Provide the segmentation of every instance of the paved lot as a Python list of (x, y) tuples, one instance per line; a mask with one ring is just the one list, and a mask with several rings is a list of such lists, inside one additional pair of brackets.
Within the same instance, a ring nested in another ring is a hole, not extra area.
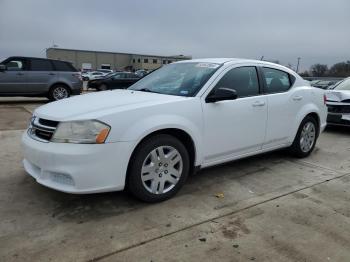
[[(189, 178), (188, 182), (176, 197), (163, 203), (151, 205), (139, 202), (123, 192), (89, 195), (71, 195), (58, 192), (40, 186), (24, 172), (21, 162), (20, 137), (33, 110), (46, 99), (0, 99), (0, 186), (0, 261), (200, 261), (350, 261), (350, 128), (329, 128), (321, 136), (313, 156), (302, 160), (292, 158), (282, 152), (276, 152), (246, 159), (204, 170)], [(216, 193), (224, 193), (224, 198), (216, 198)]]

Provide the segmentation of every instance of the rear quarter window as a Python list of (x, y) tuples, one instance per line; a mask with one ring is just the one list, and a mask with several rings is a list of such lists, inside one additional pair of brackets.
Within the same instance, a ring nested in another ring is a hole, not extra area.
[(77, 71), (70, 63), (61, 61), (53, 61), (54, 66), (56, 71), (69, 72), (77, 72)]
[(285, 92), (289, 90), (294, 83), (295, 81), (295, 77), (284, 71), (276, 69), (265, 67), (263, 67), (262, 70), (263, 77), (265, 84), (265, 93), (276, 93)]

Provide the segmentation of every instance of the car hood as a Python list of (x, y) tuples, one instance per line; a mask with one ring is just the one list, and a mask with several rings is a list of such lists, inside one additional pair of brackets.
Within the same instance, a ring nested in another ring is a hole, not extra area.
[(88, 94), (76, 96), (47, 104), (42, 106), (35, 110), (34, 114), (39, 117), (51, 120), (61, 121), (65, 121), (79, 119), (86, 119), (89, 117), (97, 117), (102, 116), (108, 113), (130, 110), (141, 107), (149, 106), (157, 104), (162, 104), (180, 100), (189, 99), (188, 97), (175, 96), (171, 95), (166, 95), (154, 93), (128, 90), (115, 90), (113, 91), (107, 91)]
[(326, 93), (327, 100), (330, 101), (341, 102), (346, 100), (350, 100), (350, 90), (328, 90)]

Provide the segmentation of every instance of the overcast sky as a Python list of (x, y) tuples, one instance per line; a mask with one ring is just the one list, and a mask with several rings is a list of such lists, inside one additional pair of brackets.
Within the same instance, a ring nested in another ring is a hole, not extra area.
[(329, 64), (350, 59), (350, 0), (199, 0), (98, 0), (50, 0), (0, 0), (0, 59), (13, 55), (39, 56), (44, 57), (46, 48), (55, 44), (62, 48), (97, 50), (162, 55), (174, 55), (178, 54), (191, 55), (195, 58), (208, 57), (238, 57), (260, 59), (262, 55), (269, 60), (278, 60), (283, 64), (296, 65), (297, 57), (301, 57), (302, 70), (317, 62)]

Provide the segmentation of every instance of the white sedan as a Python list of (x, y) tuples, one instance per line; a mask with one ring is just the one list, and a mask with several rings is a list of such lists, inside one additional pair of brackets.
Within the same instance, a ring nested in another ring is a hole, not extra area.
[(328, 125), (333, 125), (350, 126), (350, 77), (338, 83), (330, 90), (327, 90), (327, 95), (326, 93), (327, 98), (328, 116), (327, 121)]
[(310, 86), (292, 70), (276, 64), (260, 61), (237, 59), (203, 59), (177, 62), (167, 65), (143, 78), (126, 90), (108, 91), (74, 97), (42, 106), (35, 111), (30, 125), (22, 139), (25, 170), (41, 184), (60, 191), (72, 193), (91, 193), (123, 190), (126, 186), (131, 193), (143, 201), (154, 202), (170, 198), (183, 186), (189, 174), (199, 169), (281, 148), (289, 148), (292, 153), (298, 157), (307, 157), (314, 148), (318, 137), (326, 125), (327, 109), (325, 103), (324, 91)]

